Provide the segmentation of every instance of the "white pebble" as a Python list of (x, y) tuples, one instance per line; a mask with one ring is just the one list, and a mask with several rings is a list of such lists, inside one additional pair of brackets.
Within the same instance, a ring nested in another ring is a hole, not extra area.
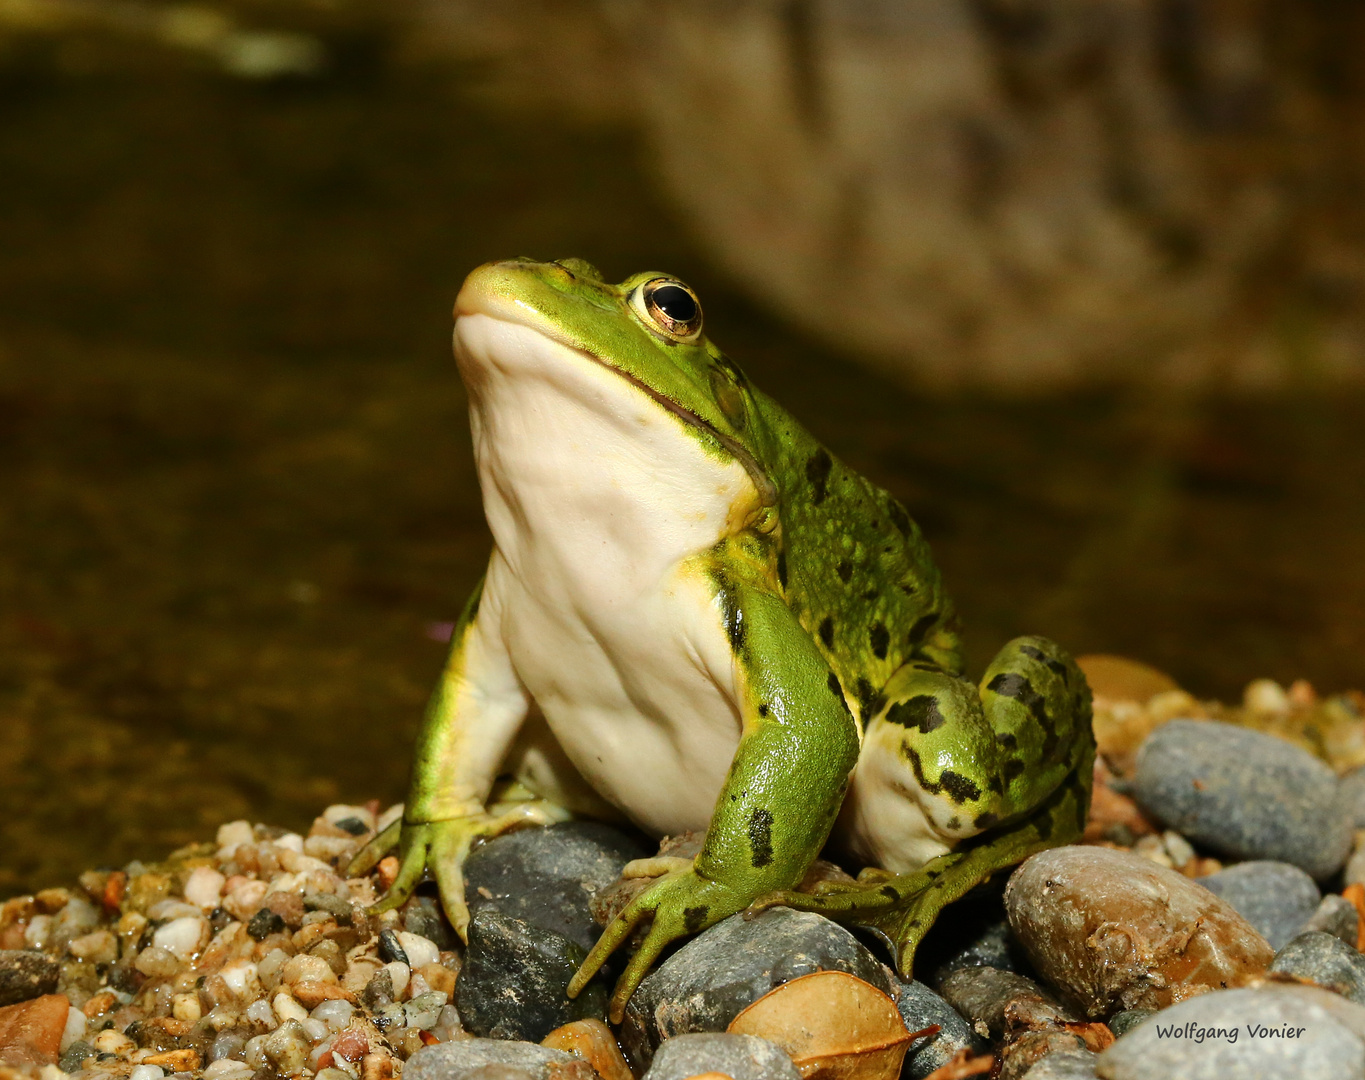
[(98, 1033), (92, 1041), (92, 1045), (98, 1052), (119, 1055), (127, 1055), (137, 1048), (135, 1042), (129, 1037), (121, 1032), (111, 1028)]
[(277, 1026), (277, 1020), (270, 1003), (263, 997), (252, 1002), (245, 1011), (246, 1018), (253, 1023), (272, 1029)]
[(271, 841), (277, 849), (287, 850), (302, 854), (303, 848), (303, 837), (299, 834), (290, 832)]
[(394, 999), (397, 1001), (401, 1000), (409, 982), (410, 970), (408, 966), (400, 961), (387, 963), (382, 970), (388, 971), (392, 982)]
[(59, 1066), (51, 1064), (45, 1064), (38, 1072), (38, 1080), (67, 1080), (68, 1075)]
[(251, 824), (243, 819), (224, 824), (217, 829), (216, 839), (219, 849), (219, 858), (228, 858), (238, 846), (252, 843), (254, 839), (254, 833)]
[(163, 922), (182, 917), (199, 917), (204, 913), (195, 905), (176, 899), (165, 899), (152, 906), (147, 913), (151, 919)]
[(223, 902), (224, 908), (236, 918), (242, 921), (248, 920), (261, 905), (267, 892), (266, 882), (252, 879), (243, 879), (227, 896)]
[(281, 991), (275, 995), (272, 1001), (274, 1011), (282, 1023), (289, 1020), (302, 1021), (308, 1018), (308, 1011), (288, 993)]
[(24, 932), (24, 942), (31, 949), (42, 950), (47, 943), (50, 934), (52, 919), (49, 915), (36, 915), (29, 923)]
[(179, 959), (188, 962), (207, 944), (210, 934), (209, 924), (201, 915), (177, 918), (157, 929), (153, 935), (153, 945), (170, 953)]
[(224, 875), (209, 866), (199, 866), (191, 873), (184, 886), (184, 894), (187, 901), (209, 911), (218, 905), (226, 879)]
[[(289, 849), (282, 849), (279, 855), (281, 866), (294, 875), (317, 874), (331, 874), (331, 868), (328, 864), (317, 858)], [(312, 891), (305, 886), (301, 891)]]
[(64, 1053), (71, 1044), (83, 1038), (87, 1029), (87, 1019), (84, 1013), (78, 1008), (70, 1007), (67, 1016), (59, 1047), (60, 1052)]
[(346, 1027), (354, 1015), (355, 1007), (345, 1000), (329, 1000), (321, 1003), (311, 1011), (310, 1018), (324, 1022), (330, 1028), (335, 1031), (339, 1031)]
[(304, 981), (313, 981), (327, 983), (337, 983), (337, 976), (328, 962), (321, 957), (307, 954), (300, 954), (289, 959), (284, 965), (282, 971), (282, 978), (285, 983), (291, 985)]
[(302, 894), (304, 890), (304, 885), (299, 879), (298, 874), (282, 872), (271, 878), (269, 886), (269, 892), (292, 892)]
[(427, 964), (439, 962), (439, 948), (428, 938), (406, 931), (399, 931), (397, 936), (412, 969), (419, 969)]
[(1276, 681), (1269, 679), (1257, 679), (1248, 684), (1244, 691), (1243, 698), (1244, 707), (1256, 712), (1279, 713), (1288, 712), (1291, 707), (1291, 702), (1285, 690)]
[(173, 996), (171, 1004), (173, 1018), (193, 1024), (200, 1020), (202, 1015), (202, 1006), (196, 993), (181, 993)]
[(310, 1044), (317, 1044), (327, 1037), (331, 1032), (330, 1026), (323, 1021), (307, 1017), (300, 1022), (309, 1039)]
[(173, 976), (180, 969), (181, 963), (177, 957), (166, 949), (153, 945), (141, 951), (134, 962), (134, 967), (143, 974), (153, 978)]
[(265, 1068), (269, 1062), (264, 1048), (270, 1035), (260, 1035), (248, 1040), (244, 1049), (244, 1061), (255, 1070)]
[(236, 998), (242, 1001), (252, 1001), (260, 996), (261, 986), (256, 963), (240, 959), (231, 962), (220, 969), (219, 973)]
[(76, 938), (68, 943), (68, 951), (75, 957), (97, 964), (109, 964), (118, 959), (118, 941), (114, 934), (107, 930), (97, 930)]
[(128, 1076), (128, 1080), (162, 1080), (165, 1074), (161, 1067), (154, 1065), (141, 1064), (134, 1067), (130, 1072)]
[(238, 1077), (249, 1077), (253, 1071), (250, 1065), (243, 1061), (238, 1061), (231, 1058), (223, 1058), (209, 1064), (203, 1071), (202, 1075), (205, 1080), (227, 1080)]

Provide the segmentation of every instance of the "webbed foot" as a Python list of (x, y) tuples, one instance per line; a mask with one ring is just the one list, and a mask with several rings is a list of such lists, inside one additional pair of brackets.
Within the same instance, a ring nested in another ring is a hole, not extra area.
[(614, 952), (646, 918), (653, 916), (649, 931), (617, 982), (610, 1003), (609, 1015), (613, 1023), (621, 1023), (627, 1002), (653, 963), (668, 944), (678, 938), (695, 933), (746, 908), (749, 898), (718, 882), (701, 877), (694, 869), (690, 860), (653, 859), (639, 861), (639, 876), (654, 876), (644, 871), (665, 870), (660, 880), (629, 903), (604, 931), (570, 982), (567, 991), (569, 998), (576, 997)]

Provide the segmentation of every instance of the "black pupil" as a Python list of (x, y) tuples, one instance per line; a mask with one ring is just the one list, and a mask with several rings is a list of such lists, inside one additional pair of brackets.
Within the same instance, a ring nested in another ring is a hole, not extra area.
[(684, 289), (676, 285), (664, 285), (655, 289), (650, 296), (651, 301), (664, 315), (678, 323), (689, 323), (698, 316), (698, 305), (691, 295)]

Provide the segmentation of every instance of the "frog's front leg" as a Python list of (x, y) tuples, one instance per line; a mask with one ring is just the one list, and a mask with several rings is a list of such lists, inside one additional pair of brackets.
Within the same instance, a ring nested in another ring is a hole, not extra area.
[(754, 899), (772, 890), (790, 888), (800, 881), (821, 849), (838, 812), (858, 751), (857, 730), (838, 683), (812, 641), (780, 598), (761, 588), (721, 583), (719, 599), (733, 657), (742, 725), (741, 739), (715, 807), (701, 852), (690, 866), (676, 868), (628, 905), (604, 932), (569, 985), (569, 997), (577, 994), (639, 923), (652, 917), (650, 930), (618, 981), (611, 1003), (611, 1018), (619, 1023), (628, 999), (662, 949), (673, 939), (699, 931), (748, 907)]
[(464, 939), (470, 917), (465, 903), (462, 867), (474, 839), (498, 835), (525, 824), (547, 824), (567, 818), (567, 813), (517, 785), (500, 787), (492, 805), (485, 806), (510, 748), (529, 710), (529, 699), (513, 669), (497, 628), (496, 602), (479, 583), (453, 631), (449, 656), (419, 731), (409, 793), (401, 821), (393, 823), (359, 852), (347, 870), (352, 876), (366, 872), (396, 847), (400, 862), (396, 879), (373, 911), (390, 910), (406, 901), (429, 867), (437, 880), (443, 906), (456, 932)]
[[(1095, 749), (1088, 684), (1070, 657), (1047, 639), (1032, 637), (1013, 640), (997, 656), (977, 688), (954, 675), (918, 661), (901, 668), (886, 686), (887, 703), (868, 727), (847, 810), (893, 821), (910, 809), (930, 833), (923, 840), (941, 851), (922, 865), (873, 884), (833, 885), (815, 896), (788, 892), (763, 898), (756, 908), (782, 904), (873, 929), (887, 940), (905, 977), (911, 976), (915, 951), (943, 907), (997, 871), (1046, 848), (1074, 841), (1083, 831), (1088, 809)], [(893, 869), (916, 845), (884, 833), (873, 840)]]

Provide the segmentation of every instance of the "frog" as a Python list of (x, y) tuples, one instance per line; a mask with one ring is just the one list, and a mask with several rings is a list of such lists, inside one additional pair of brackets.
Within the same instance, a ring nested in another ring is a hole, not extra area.
[[(665, 946), (733, 915), (783, 905), (867, 929), (884, 941), (904, 978), (912, 977), (915, 952), (944, 906), (1037, 851), (1077, 839), (1086, 824), (1095, 749), (1088, 684), (1070, 655), (1042, 636), (1008, 641), (975, 682), (965, 675), (958, 618), (923, 534), (901, 502), (828, 451), (706, 335), (698, 293), (671, 274), (644, 271), (612, 285), (586, 260), (488, 262), (468, 275), (455, 301), (454, 354), (468, 397), (473, 452), (493, 551), (453, 630), (447, 659), (420, 726), (404, 812), (360, 850), (349, 871), (362, 874), (396, 851), (398, 869), (375, 912), (394, 909), (433, 876), (452, 927), (466, 939), (469, 917), (461, 868), (473, 845), (514, 829), (580, 818), (628, 822), (653, 837), (704, 834), (695, 858), (658, 857), (627, 864), (622, 876), (653, 879), (604, 929), (567, 987), (575, 997), (626, 942), (639, 942), (614, 985), (609, 1012), (613, 1023)], [(862, 871), (801, 891), (796, 888), (824, 852)]]

